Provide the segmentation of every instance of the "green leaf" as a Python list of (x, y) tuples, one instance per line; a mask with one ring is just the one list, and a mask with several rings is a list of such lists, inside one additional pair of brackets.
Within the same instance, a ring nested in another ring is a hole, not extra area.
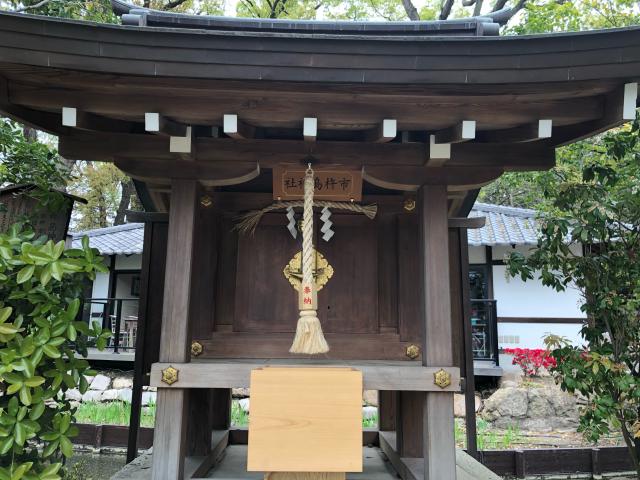
[(44, 412), (46, 408), (44, 401), (41, 401), (41, 402), (34, 404), (30, 412), (29, 413), (29, 417), (30, 419), (35, 421), (39, 419), (42, 415)]
[(14, 436), (12, 435), (5, 438), (1, 439), (0, 440), (0, 455), (5, 455), (12, 447), (14, 443)]
[(60, 447), (61, 451), (66, 458), (70, 458), (73, 454), (73, 446), (70, 440), (65, 436), (61, 436), (59, 440), (60, 442)]
[(26, 432), (24, 426), (20, 423), (19, 422), (15, 424), (14, 433), (15, 443), (20, 446), (23, 446), (26, 440)]
[(44, 352), (48, 357), (53, 358), (58, 358), (62, 357), (60, 352), (57, 348), (52, 346), (48, 344), (42, 346)]
[(23, 404), (27, 406), (31, 405), (32, 401), (32, 397), (30, 388), (26, 386), (23, 386), (20, 390), (19, 394), (20, 400)]
[(5, 308), (0, 308), (0, 324), (5, 323), (6, 321), (10, 316), (13, 310), (12, 307), (3, 307)]
[(31, 469), (32, 465), (33, 465), (32, 462), (28, 462), (21, 465), (13, 471), (13, 473), (11, 477), (11, 480), (21, 480), (26, 472)]
[(58, 281), (62, 281), (63, 272), (64, 274), (63, 269), (59, 262), (55, 262), (51, 263), (49, 267), (50, 268), (52, 277)]
[(16, 384), (11, 384), (7, 389), (7, 394), (12, 395), (19, 391), (22, 387), (22, 383), (14, 383)]
[(43, 455), (45, 458), (50, 456), (55, 452), (59, 445), (59, 441), (56, 439), (44, 447), (43, 451)]
[(28, 265), (24, 267), (18, 272), (17, 279), (17, 283), (20, 284), (24, 283), (31, 279), (33, 275), (35, 270), (35, 266), (33, 265)]
[(60, 424), (60, 428), (59, 430), (61, 434), (65, 434), (68, 430), (70, 426), (71, 420), (71, 416), (69, 415), (64, 415), (61, 420)]
[(24, 381), (24, 384), (28, 386), (33, 388), (37, 387), (41, 385), (45, 382), (44, 378), (39, 376), (35, 376), (33, 377), (28, 379)]
[(52, 277), (51, 268), (47, 264), (42, 270), (40, 276), (40, 281), (43, 286), (45, 286), (48, 284)]

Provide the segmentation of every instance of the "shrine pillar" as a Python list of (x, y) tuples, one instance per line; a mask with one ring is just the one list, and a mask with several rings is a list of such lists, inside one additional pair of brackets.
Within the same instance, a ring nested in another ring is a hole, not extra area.
[[(173, 179), (171, 183), (171, 202), (169, 216), (166, 270), (159, 361), (166, 363), (184, 363), (190, 361), (189, 346), (189, 315), (191, 299), (191, 283), (193, 264), (194, 227), (197, 209), (197, 182), (193, 180), (181, 180)], [(175, 388), (158, 388), (156, 421), (154, 433), (152, 475), (153, 480), (174, 480), (183, 478), (187, 423), (186, 418), (188, 395), (188, 389)], [(180, 375), (177, 371), (169, 372), (162, 373), (175, 374)]]
[[(450, 367), (454, 365), (452, 338), (449, 270), (448, 225), (448, 206), (446, 185), (425, 185), (420, 188), (418, 194), (418, 217), (421, 284), (424, 326), (423, 331), (423, 366)], [(454, 429), (453, 392), (427, 392), (424, 396), (423, 421), (423, 436), (424, 476), (425, 480), (456, 480), (456, 463)]]

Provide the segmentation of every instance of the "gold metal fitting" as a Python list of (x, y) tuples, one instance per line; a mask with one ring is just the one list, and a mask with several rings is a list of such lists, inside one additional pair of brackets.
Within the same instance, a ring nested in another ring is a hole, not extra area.
[(162, 375), (161, 381), (168, 385), (172, 385), (178, 381), (179, 370), (170, 365), (169, 367), (161, 371)]
[(410, 344), (412, 345), (407, 346), (405, 352), (407, 357), (413, 360), (414, 359), (418, 358), (420, 355), (421, 350), (419, 346), (414, 344)]
[(441, 369), (434, 373), (434, 383), (442, 389), (444, 389), (451, 385), (451, 374), (443, 369)]
[(410, 212), (416, 209), (416, 203), (415, 199), (411, 198), (408, 198), (404, 200), (403, 206), (405, 211)]
[(204, 349), (203, 345), (199, 342), (197, 341), (193, 341), (191, 345), (191, 355), (195, 357), (196, 357), (202, 354)]
[(210, 196), (205, 194), (201, 197), (200, 202), (201, 206), (205, 207), (203, 208), (208, 208), (213, 204), (213, 200)]

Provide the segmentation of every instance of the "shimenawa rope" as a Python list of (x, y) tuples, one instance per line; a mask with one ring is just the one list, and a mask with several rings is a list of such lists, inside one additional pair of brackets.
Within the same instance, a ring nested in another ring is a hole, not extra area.
[(329, 347), (324, 337), (320, 322), (317, 316), (317, 292), (313, 274), (315, 259), (315, 251), (313, 247), (313, 216), (314, 174), (310, 164), (305, 174), (304, 187), (304, 202), (302, 236), (302, 281), (299, 291), (299, 303), (300, 315), (297, 325), (296, 334), (290, 350), (291, 353), (316, 354), (329, 352)]

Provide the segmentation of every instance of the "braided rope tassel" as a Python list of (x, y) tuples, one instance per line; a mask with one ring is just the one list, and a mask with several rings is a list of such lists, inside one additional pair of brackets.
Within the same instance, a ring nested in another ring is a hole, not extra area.
[(297, 326), (295, 337), (289, 353), (316, 354), (329, 352), (329, 347), (324, 337), (317, 314), (317, 292), (313, 274), (315, 263), (315, 251), (313, 247), (313, 216), (314, 174), (310, 164), (305, 174), (304, 187), (304, 201), (302, 239), (302, 282), (299, 292), (299, 303), (300, 315)]

